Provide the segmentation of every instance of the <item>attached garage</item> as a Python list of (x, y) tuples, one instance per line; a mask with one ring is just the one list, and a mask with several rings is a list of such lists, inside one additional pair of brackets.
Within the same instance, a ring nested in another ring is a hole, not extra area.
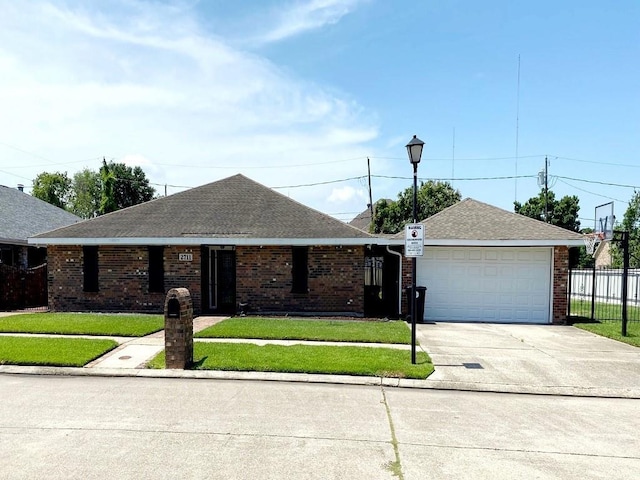
[[(427, 287), (424, 315), (424, 321), (448, 321), (545, 324), (566, 322), (567, 313), (567, 290), (570, 247), (583, 245), (583, 235), (468, 198), (422, 221), (425, 234), (424, 255), (416, 259), (416, 284)], [(411, 285), (411, 261), (404, 257), (402, 286)], [(407, 301), (403, 299), (402, 311), (406, 316), (409, 312)], [(404, 241), (404, 231), (393, 238)]]
[(428, 287), (425, 308), (425, 320), (436, 321), (550, 323), (551, 308), (550, 303), (552, 279), (552, 248), (432, 247), (425, 249), (425, 255), (417, 260), (417, 283)]

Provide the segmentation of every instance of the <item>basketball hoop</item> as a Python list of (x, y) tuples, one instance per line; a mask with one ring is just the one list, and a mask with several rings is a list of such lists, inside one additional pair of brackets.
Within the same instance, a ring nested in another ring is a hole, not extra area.
[(598, 243), (602, 242), (604, 238), (604, 234), (600, 232), (596, 233), (592, 233), (584, 234), (583, 240), (588, 254), (591, 255), (595, 252), (596, 246)]

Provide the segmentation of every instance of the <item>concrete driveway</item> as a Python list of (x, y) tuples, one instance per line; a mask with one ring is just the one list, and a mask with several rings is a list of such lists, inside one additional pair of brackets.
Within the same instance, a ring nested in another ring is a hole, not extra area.
[(436, 370), (427, 380), (435, 387), (489, 391), (640, 398), (640, 349), (569, 326), (454, 323), (438, 323), (417, 325), (417, 338), (421, 346), (432, 358)]

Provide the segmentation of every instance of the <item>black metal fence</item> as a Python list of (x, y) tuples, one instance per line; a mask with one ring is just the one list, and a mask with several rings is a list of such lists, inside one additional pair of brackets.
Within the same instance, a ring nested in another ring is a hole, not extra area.
[[(589, 268), (585, 269), (570, 269), (569, 274), (569, 286), (568, 290), (569, 302), (569, 317), (575, 319), (588, 319), (594, 321), (622, 321), (623, 309), (623, 269), (603, 268)], [(627, 277), (626, 298), (627, 322), (640, 322), (640, 269), (629, 269)]]

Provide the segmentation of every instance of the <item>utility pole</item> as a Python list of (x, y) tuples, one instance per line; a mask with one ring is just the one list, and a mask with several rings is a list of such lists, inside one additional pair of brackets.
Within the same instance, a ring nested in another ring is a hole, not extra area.
[(370, 232), (371, 230), (371, 226), (373, 225), (374, 217), (374, 211), (372, 199), (371, 177), (370, 166), (370, 160), (367, 156), (368, 178), (369, 200), (370, 218), (371, 218), (370, 223)]
[(548, 159), (546, 155), (545, 157), (544, 182), (545, 207), (545, 222), (549, 224), (548, 211)]

